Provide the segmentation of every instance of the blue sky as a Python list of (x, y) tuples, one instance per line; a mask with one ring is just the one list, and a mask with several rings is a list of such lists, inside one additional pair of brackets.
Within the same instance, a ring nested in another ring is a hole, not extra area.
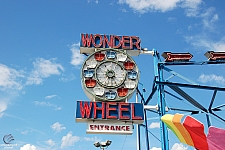
[[(224, 0), (128, 0), (90, 0), (74, 1), (70, 0), (58, 1), (49, 0), (17, 1), (0, 0), (0, 7), (0, 125), (0, 137), (11, 133), (14, 138), (15, 149), (28, 150), (50, 150), (66, 149), (83, 150), (96, 149), (92, 144), (97, 141), (113, 140), (112, 144), (108, 149), (128, 150), (136, 148), (136, 130), (132, 136), (122, 135), (118, 136), (112, 135), (94, 135), (86, 134), (86, 123), (75, 123), (75, 116), (76, 100), (88, 100), (81, 87), (80, 78), (80, 69), (86, 57), (79, 54), (80, 33), (126, 35), (140, 36), (141, 46), (149, 49), (156, 48), (161, 55), (164, 51), (179, 52), (190, 52), (194, 56), (192, 60), (197, 61), (208, 60), (203, 54), (207, 51), (225, 51), (225, 17)], [(225, 87), (225, 65), (208, 65), (202, 66), (170, 67), (175, 71), (200, 84)], [(143, 96), (147, 97), (151, 91), (154, 74), (152, 56), (141, 55), (134, 58), (141, 72), (140, 81), (146, 90)], [(188, 93), (192, 95), (201, 104), (208, 108), (213, 91), (187, 89)], [(148, 112), (148, 122), (150, 131), (159, 138), (159, 120), (156, 114)], [(169, 131), (170, 146), (171, 150), (185, 150), (193, 148), (180, 144), (174, 134)], [(166, 100), (169, 107), (194, 108), (185, 101), (179, 101), (167, 95)], [(160, 150), (160, 142), (149, 134), (151, 150)], [(214, 106), (224, 104), (224, 93), (218, 92)], [(211, 118), (214, 126), (225, 128), (225, 124), (215, 118)], [(146, 150), (144, 128), (141, 133), (141, 148)], [(205, 123), (206, 119), (204, 114), (193, 116)], [(151, 105), (157, 105), (157, 96), (154, 96)], [(185, 82), (174, 77), (171, 81)], [(218, 114), (225, 118), (224, 112)], [(165, 74), (166, 79), (170, 74)], [(134, 97), (129, 101), (134, 102)], [(1, 145), (0, 149), (5, 148)], [(169, 113), (177, 113), (173, 111)]]

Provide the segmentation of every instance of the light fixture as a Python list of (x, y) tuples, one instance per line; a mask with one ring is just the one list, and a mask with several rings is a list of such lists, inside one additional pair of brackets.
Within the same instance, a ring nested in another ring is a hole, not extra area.
[(97, 61), (103, 61), (105, 59), (105, 55), (106, 54), (102, 53), (98, 52), (100, 53), (95, 53), (95, 55), (94, 56)]
[(89, 80), (85, 80), (85, 83), (86, 87), (90, 88), (95, 87), (96, 84), (96, 80), (92, 79), (87, 79)]
[(132, 70), (133, 69), (135, 65), (134, 62), (128, 61), (124, 63), (124, 66), (126, 70)]
[(98, 148), (99, 146), (99, 148), (105, 150), (103, 149), (107, 149), (110, 144), (111, 146), (112, 141), (108, 140), (104, 141), (106, 142), (96, 142), (95, 141), (94, 146)]
[(100, 147), (100, 143), (99, 142), (95, 142), (94, 145), (96, 147)]
[(118, 96), (123, 97), (127, 95), (128, 93), (128, 88), (120, 87), (122, 88), (118, 88), (117, 90)]
[(107, 51), (106, 54), (107, 58), (110, 59), (114, 59), (116, 56), (116, 52), (114, 51)]

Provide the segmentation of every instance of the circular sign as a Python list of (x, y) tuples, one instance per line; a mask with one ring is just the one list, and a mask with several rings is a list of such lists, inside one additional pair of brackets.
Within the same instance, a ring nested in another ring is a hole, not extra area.
[(88, 98), (94, 101), (125, 101), (131, 98), (137, 86), (139, 75), (138, 69), (136, 64), (132, 58), (124, 52), (122, 51), (111, 49), (105, 50), (100, 50), (90, 55), (85, 61), (82, 67), (81, 74), (82, 88), (83, 86), (84, 91)]

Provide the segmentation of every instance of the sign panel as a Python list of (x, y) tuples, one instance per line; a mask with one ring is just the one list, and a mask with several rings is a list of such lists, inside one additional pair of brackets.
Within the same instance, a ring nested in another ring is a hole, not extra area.
[(135, 50), (134, 49), (140, 50), (140, 41), (139, 37), (135, 36), (125, 36), (109, 35), (91, 34), (81, 34), (81, 38), (80, 47), (89, 47), (102, 48), (106, 48), (123, 49)]
[(192, 54), (188, 53), (177, 53), (165, 52), (161, 55), (165, 58), (165, 62), (169, 62), (180, 61), (188, 61), (194, 56)]
[(139, 50), (141, 50), (141, 44), (140, 46), (141, 41), (139, 37), (137, 36), (125, 36), (98, 34), (91, 34), (83, 33), (81, 34), (80, 49), (80, 53), (82, 53), (91, 54), (95, 52), (95, 49), (112, 49), (129, 50), (125, 53), (127, 53), (132, 56), (136, 56), (140, 54)]
[(115, 102), (97, 102), (81, 101), (77, 101), (76, 118), (76, 122), (88, 122), (92, 120), (99, 120), (103, 121), (106, 120), (110, 122), (110, 123), (127, 122), (131, 122), (136, 124), (140, 124), (143, 123), (144, 119), (144, 109), (143, 104), (139, 103), (135, 103)]
[(86, 133), (91, 134), (122, 134), (131, 135), (133, 132), (133, 127), (132, 123), (113, 123), (107, 124), (103, 122), (102, 123), (94, 122), (90, 123), (90, 121), (87, 125), (87, 128)]
[(210, 61), (223, 60), (225, 60), (225, 52), (219, 52), (209, 51), (205, 53), (205, 55), (208, 59)]

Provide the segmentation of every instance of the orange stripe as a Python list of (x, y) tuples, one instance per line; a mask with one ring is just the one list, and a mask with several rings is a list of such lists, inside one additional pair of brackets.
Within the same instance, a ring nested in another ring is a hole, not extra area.
[(165, 114), (165, 115), (161, 117), (161, 119), (168, 127), (169, 128), (171, 129), (178, 138), (180, 141), (181, 142), (187, 144), (185, 140), (179, 131), (173, 123), (172, 121), (174, 116), (174, 115), (169, 114)]
[(180, 132), (183, 137), (188, 145), (193, 146), (194, 146), (194, 144), (191, 137), (189, 133), (186, 129), (181, 123), (181, 120), (184, 115), (180, 114), (175, 114), (172, 121), (173, 121), (173, 123)]

